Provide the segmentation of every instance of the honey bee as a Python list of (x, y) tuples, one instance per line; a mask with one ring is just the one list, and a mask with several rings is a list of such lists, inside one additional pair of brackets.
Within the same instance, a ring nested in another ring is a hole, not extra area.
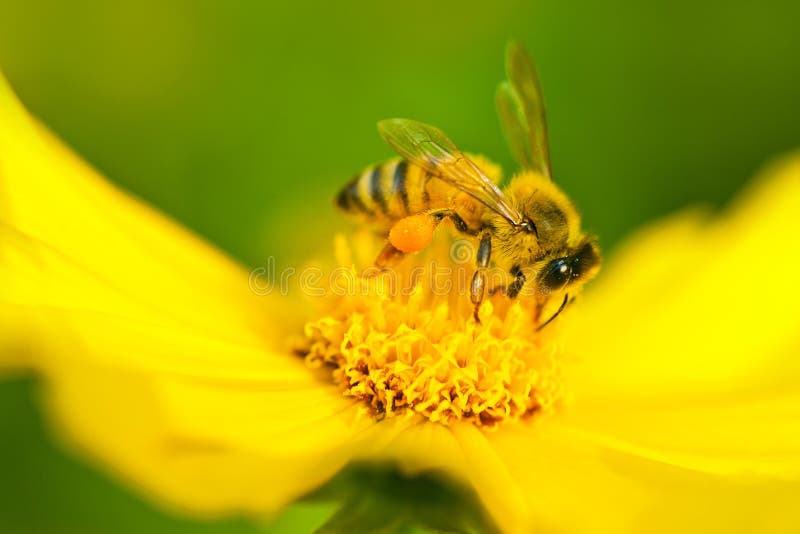
[[(487, 291), (487, 271), (491, 261), (511, 275), (509, 283), (488, 290), (501, 291), (512, 300), (527, 288), (536, 300), (536, 319), (539, 330), (555, 319), (581, 287), (598, 272), (601, 260), (596, 240), (581, 229), (580, 217), (573, 203), (552, 181), (546, 123), (539, 80), (532, 62), (522, 46), (512, 42), (507, 49), (506, 67), (508, 80), (499, 85), (496, 95), (498, 111), (503, 129), (512, 152), (522, 169), (502, 191), (499, 187), (500, 175), (495, 166), (481, 158), (465, 156), (438, 128), (408, 119), (389, 119), (378, 122), (379, 133), (403, 157), (370, 168), (350, 180), (336, 197), (336, 204), (344, 211), (355, 214), (387, 232), (388, 241), (376, 260), (376, 266), (386, 267), (400, 260), (406, 254), (419, 251), (428, 246), (439, 223), (446, 219), (451, 220), (456, 230), (477, 240), (476, 267), (470, 286), (470, 295), (475, 317)], [(550, 318), (541, 322), (541, 312), (549, 301), (561, 303)]]

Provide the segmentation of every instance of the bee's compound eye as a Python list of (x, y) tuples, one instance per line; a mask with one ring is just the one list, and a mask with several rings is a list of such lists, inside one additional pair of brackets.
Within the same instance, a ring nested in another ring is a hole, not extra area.
[(571, 265), (572, 277), (576, 279), (583, 276), (597, 266), (600, 260), (596, 246), (591, 243), (587, 243), (571, 258)]
[(570, 280), (572, 270), (567, 258), (561, 258), (552, 261), (548, 264), (544, 272), (545, 273), (541, 280), (542, 286), (549, 291), (558, 290), (565, 286)]

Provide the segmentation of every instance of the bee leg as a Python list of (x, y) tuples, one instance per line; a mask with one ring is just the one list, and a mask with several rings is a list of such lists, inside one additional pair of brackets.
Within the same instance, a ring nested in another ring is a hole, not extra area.
[(519, 267), (513, 267), (510, 273), (515, 277), (511, 284), (501, 284), (494, 286), (488, 290), (489, 296), (493, 296), (498, 293), (502, 294), (510, 298), (516, 298), (524, 285), (526, 278)]
[(514, 266), (510, 271), (510, 273), (514, 278), (512, 282), (505, 289), (505, 295), (512, 299), (516, 298), (522, 289), (526, 280), (526, 278), (524, 274), (519, 266)]
[(473, 316), (476, 322), (480, 323), (478, 312), (484, 297), (486, 282), (486, 270), (488, 267), (491, 255), (491, 233), (487, 230), (483, 230), (480, 234), (479, 246), (476, 257), (476, 269), (473, 275), (471, 285), (471, 301), (474, 307)]
[(487, 290), (489, 296), (493, 296), (498, 293), (505, 295), (507, 291), (507, 287), (505, 284), (501, 284), (492, 287)]
[(455, 210), (451, 210), (446, 214), (452, 221), (457, 231), (464, 234), (472, 236), (476, 236), (479, 234), (479, 230), (475, 230), (470, 228), (460, 215), (455, 211)]
[(378, 269), (383, 270), (387, 269), (397, 264), (402, 260), (406, 253), (394, 247), (391, 242), (387, 242), (386, 244), (379, 254), (375, 261), (375, 265)]
[(445, 218), (449, 218), (453, 223), (456, 230), (461, 233), (472, 236), (477, 236), (481, 231), (470, 228), (466, 221), (457, 213), (455, 209), (449, 208), (445, 208), (443, 209), (434, 209), (424, 212), (433, 219), (435, 226), (442, 222)]

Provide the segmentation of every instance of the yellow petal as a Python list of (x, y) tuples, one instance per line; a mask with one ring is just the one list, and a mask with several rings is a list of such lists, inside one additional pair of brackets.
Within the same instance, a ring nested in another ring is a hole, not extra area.
[(574, 352), (581, 356), (581, 389), (602, 395), (615, 394), (676, 395), (793, 383), (800, 377), (800, 316), (795, 309), (800, 299), (800, 287), (796, 273), (800, 260), (800, 250), (796, 245), (800, 224), (797, 209), (800, 204), (800, 158), (792, 157), (773, 166), (726, 214), (715, 219), (695, 213), (685, 214), (641, 232), (611, 258), (600, 281), (590, 287), (585, 298), (564, 324)]
[[(169, 306), (174, 296), (167, 292), (162, 293), (160, 300), (147, 301), (87, 269), (82, 262), (91, 258), (72, 259), (55, 249), (7, 227), (0, 226), (0, 275), (12, 282), (0, 299), (0, 308), (28, 327), (21, 332), (14, 330), (17, 344), (46, 356), (36, 359), (35, 367), (46, 368), (68, 365), (76, 359), (155, 372), (256, 381), (298, 380), (307, 381), (312, 379), (300, 358), (289, 358), (282, 352), (274, 352), (269, 345), (278, 344), (270, 336), (270, 326), (265, 326), (264, 331), (248, 333), (243, 326), (239, 336), (226, 335), (218, 329), (207, 329), (192, 325), (179, 312), (165, 313), (161, 305)], [(272, 325), (267, 310), (260, 309), (257, 301), (248, 310), (267, 325)], [(234, 332), (238, 325), (230, 324), (227, 332)], [(146, 284), (142, 279), (132, 283)]]
[(529, 532), (532, 521), (527, 500), (512, 475), (515, 466), (503, 463), (491, 447), (485, 435), (471, 423), (467, 422), (447, 426), (432, 422), (421, 416), (408, 418), (402, 417), (387, 419), (379, 424), (368, 443), (363, 446), (359, 454), (359, 459), (367, 461), (390, 462), (398, 466), (405, 474), (412, 476), (431, 472), (440, 474), (474, 489), (476, 494), (497, 526), (504, 532)]
[(792, 241), (800, 229), (796, 211), (800, 201), (800, 159), (792, 158), (774, 167), (726, 215), (715, 221), (698, 213), (685, 214), (643, 232), (609, 262), (606, 275), (577, 311), (572, 322), (565, 322), (572, 349), (580, 360), (569, 382), (574, 398), (561, 420), (580, 436), (610, 450), (714, 477), (719, 484), (728, 479), (733, 488), (742, 477), (790, 481), (800, 479), (800, 360), (800, 320), (794, 310), (800, 291), (795, 272), (800, 256)]
[(104, 181), (29, 116), (0, 79), (0, 276), (5, 283), (0, 300), (0, 361), (26, 364), (42, 374), (50, 410), (59, 429), (78, 448), (165, 503), (205, 514), (235, 511), (269, 512), (325, 482), (353, 456), (353, 443), (369, 429), (346, 401), (308, 371), (302, 358), (291, 356), (285, 348), (284, 328), (298, 329), (302, 318), (283, 299), (259, 297), (250, 290), (247, 272), (186, 231)]
[(516, 490), (524, 495), (532, 522), (517, 530), (523, 532), (613, 533), (638, 532), (794, 532), (800, 525), (800, 515), (795, 512), (794, 501), (800, 486), (756, 477), (719, 477), (678, 468), (607, 448), (583, 437), (560, 425), (546, 423), (529, 429), (508, 429), (486, 436), (498, 462), (506, 466), (516, 488), (484, 492), (488, 509), (502, 509), (506, 493)]
[(562, 418), (562, 424), (573, 426), (579, 434), (607, 447), (660, 462), (722, 476), (757, 476), (800, 481), (800, 391), (794, 389), (742, 394), (736, 397), (701, 397), (674, 399), (635, 399), (600, 402), (596, 400), (576, 405)]
[(495, 431), (483, 431), (470, 424), (458, 424), (447, 427), (424, 420), (382, 422), (381, 440), (374, 440), (371, 458), (395, 461), (410, 475), (431, 471), (443, 473), (473, 488), (488, 512), (502, 532), (618, 533), (687, 531), (696, 532), (792, 532), (800, 525), (800, 514), (794, 513), (794, 498), (800, 489), (797, 483), (752, 475), (721, 476), (678, 467), (599, 441), (593, 436), (577, 431), (556, 417), (525, 424), (505, 425)]
[(0, 242), (0, 258), (11, 295), (0, 296), (5, 301), (60, 308), (68, 306), (165, 324), (253, 347), (264, 347), (279, 338), (280, 320), (288, 314), (273, 313), (267, 321), (264, 310), (289, 305), (276, 299), (260, 299), (249, 289), (247, 273), (220, 253), (153, 210), (110, 185), (31, 118), (16, 99), (5, 81), (0, 77), (0, 224), (3, 228), (3, 238)]
[(323, 453), (336, 445), (349, 444), (351, 449), (356, 449), (355, 441), (366, 439), (365, 435), (375, 426), (374, 418), (365, 414), (366, 410), (352, 399), (344, 398), (338, 386), (313, 383), (279, 386), (210, 383), (194, 380), (161, 381), (158, 390), (164, 414), (168, 418), (172, 431), (193, 440), (211, 441), (228, 446), (279, 456), (314, 455)]
[(464, 473), (488, 511), (500, 528), (505, 532), (530, 532), (534, 525), (534, 514), (521, 488), (514, 478), (517, 465), (505, 463), (495, 452), (485, 434), (469, 423), (453, 426), (453, 433), (459, 443), (464, 459)]
[[(229, 439), (226, 428), (219, 431), (213, 426), (200, 433), (188, 431), (175, 425), (172, 410), (164, 402), (163, 391), (168, 384), (149, 375), (140, 375), (111, 369), (76, 366), (62, 371), (47, 384), (47, 399), (62, 435), (67, 437), (74, 447), (99, 460), (119, 477), (138, 487), (161, 504), (202, 515), (213, 515), (232, 512), (269, 513), (324, 483), (348, 462), (354, 452), (346, 434), (336, 433), (327, 426), (315, 420), (315, 407), (282, 404), (281, 420), (293, 420), (298, 424), (294, 432), (315, 433), (317, 441), (313, 454), (305, 447), (268, 451), (255, 441), (245, 444)], [(215, 397), (232, 418), (242, 419), (234, 410), (243, 406), (229, 403), (224, 389)], [(262, 391), (258, 400), (265, 406), (273, 406), (283, 400), (279, 394), (272, 398), (269, 391)], [(252, 429), (273, 426), (275, 420), (254, 418), (247, 421)], [(289, 444), (295, 439), (291, 430), (271, 438)], [(200, 419), (205, 414), (197, 410), (193, 417)]]

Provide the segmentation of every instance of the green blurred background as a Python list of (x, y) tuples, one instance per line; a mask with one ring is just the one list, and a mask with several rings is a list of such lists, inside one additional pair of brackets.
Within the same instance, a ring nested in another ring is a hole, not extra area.
[[(537, 59), (546, 99), (555, 176), (583, 210), (587, 227), (599, 234), (606, 251), (641, 223), (690, 204), (723, 204), (769, 159), (800, 146), (799, 5), (796, 1), (722, 2), (620, 0), (608, 3), (435, 1), (373, 2), (200, 2), (141, 0), (135, 2), (0, 1), (0, 65), (28, 107), (114, 181), (178, 219), (248, 265), (262, 264), (268, 255), (277, 255), (279, 266), (329, 253), (332, 230), (345, 227), (331, 207), (331, 198), (345, 179), (367, 164), (391, 155), (374, 130), (377, 119), (405, 115), (442, 127), (464, 150), (485, 153), (513, 171), (495, 116), (492, 93), (503, 74), (503, 50), (508, 37), (521, 38)], [(0, 532), (263, 532), (262, 526), (240, 519), (202, 524), (165, 514), (58, 448), (35, 409), (35, 383), (21, 380), (0, 383)], [(290, 511), (272, 531), (307, 531), (326, 511), (303, 508)]]

